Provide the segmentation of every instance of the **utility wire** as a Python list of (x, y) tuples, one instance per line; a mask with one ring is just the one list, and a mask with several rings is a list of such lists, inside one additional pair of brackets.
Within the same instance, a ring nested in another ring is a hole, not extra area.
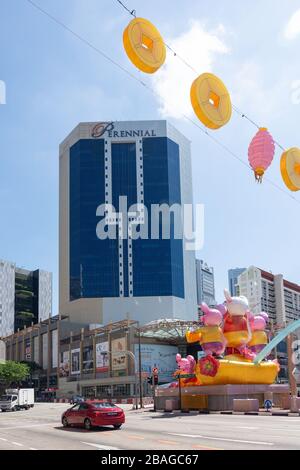
[(174, 57), (176, 57), (185, 65), (189, 68), (195, 73), (198, 75), (199, 75), (198, 71), (182, 57), (169, 45), (166, 43), (164, 43), (167, 48), (173, 53)]
[[(171, 46), (164, 42), (165, 46), (169, 49), (171, 53), (181, 61), (189, 68), (194, 72), (194, 73), (199, 74), (197, 70), (191, 65), (182, 57), (174, 50)], [(116, 0), (130, 15), (136, 18), (136, 10), (132, 10), (125, 5), (121, 0)]]
[(136, 10), (130, 10), (121, 0), (117, 0), (117, 1), (131, 16), (136, 17)]
[[(187, 67), (197, 74), (197, 76), (201, 74), (199, 72), (181, 56), (174, 50), (171, 46), (164, 42), (165, 46), (173, 53), (174, 57), (176, 57)], [(262, 127), (249, 117), (249, 116), (234, 105), (232, 105), (233, 110), (239, 115), (250, 123), (259, 130)], [(117, 0), (118, 3), (122, 5), (122, 6), (126, 11), (130, 12), (130, 10), (124, 3), (119, 0)], [(273, 139), (275, 144), (282, 150), (285, 151), (286, 149), (279, 143), (275, 140)]]
[(92, 49), (114, 65), (124, 72), (133, 79), (138, 82), (144, 86), (146, 86), (146, 84), (127, 69), (120, 64), (115, 61), (105, 53), (86, 39), (84, 38), (69, 27), (64, 23), (55, 17), (45, 10), (39, 5), (32, 0), (25, 0), (30, 4), (53, 21), (58, 25), (67, 31), (80, 41)]
[[(159, 98), (155, 90), (148, 84), (141, 80), (120, 64), (114, 60), (101, 50), (79, 34), (77, 33), (60, 20), (55, 17), (41, 7), (32, 0), (24, 0), (27, 2), (40, 12), (45, 15), (54, 22), (65, 30), (67, 31), (80, 41), (117, 67), (131, 78), (133, 79), (154, 95), (156, 99)], [(186, 120), (192, 124), (210, 139), (251, 171), (252, 171), (250, 165), (224, 144), (216, 137), (209, 132), (206, 127), (202, 126), (185, 114), (180, 115)], [(300, 205), (300, 201), (291, 194), (283, 189), (269, 178), (265, 176), (265, 181), (266, 181), (275, 188), (279, 190), (298, 204)], [(117, 0), (120, 4), (123, 3)]]

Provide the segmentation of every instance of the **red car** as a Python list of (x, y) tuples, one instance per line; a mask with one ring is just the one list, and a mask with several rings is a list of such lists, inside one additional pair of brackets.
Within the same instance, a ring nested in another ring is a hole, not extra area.
[(125, 415), (123, 410), (115, 405), (107, 402), (94, 401), (92, 402), (87, 401), (76, 405), (64, 412), (62, 416), (62, 423), (64, 427), (73, 426), (83, 427), (87, 430), (94, 428), (92, 427), (112, 426), (116, 429), (120, 429), (125, 422)]

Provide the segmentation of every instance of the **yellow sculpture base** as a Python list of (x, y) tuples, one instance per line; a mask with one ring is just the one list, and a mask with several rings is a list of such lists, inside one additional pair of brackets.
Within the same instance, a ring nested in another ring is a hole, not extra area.
[(230, 355), (219, 361), (220, 363), (220, 367), (216, 376), (214, 377), (206, 376), (201, 374), (199, 363), (196, 367), (196, 375), (200, 386), (201, 385), (225, 385), (229, 384), (234, 385), (261, 384), (270, 385), (274, 383), (278, 373), (278, 365), (272, 361), (265, 362), (258, 365), (238, 355)]

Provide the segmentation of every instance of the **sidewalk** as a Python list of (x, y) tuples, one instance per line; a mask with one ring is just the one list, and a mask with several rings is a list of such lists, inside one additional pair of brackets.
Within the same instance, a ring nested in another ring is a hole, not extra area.
[(223, 411), (200, 411), (192, 410), (188, 411), (188, 410), (184, 411), (176, 410), (169, 412), (162, 410), (158, 410), (157, 413), (171, 414), (174, 416), (190, 415), (194, 416), (199, 415), (224, 415), (233, 416), (231, 415), (240, 416), (274, 416), (281, 417), (279, 416), (286, 417), (299, 417), (300, 413), (292, 413), (288, 410), (282, 410), (276, 409), (278, 410), (272, 410), (268, 412), (264, 410), (260, 410), (259, 412), (245, 412)]

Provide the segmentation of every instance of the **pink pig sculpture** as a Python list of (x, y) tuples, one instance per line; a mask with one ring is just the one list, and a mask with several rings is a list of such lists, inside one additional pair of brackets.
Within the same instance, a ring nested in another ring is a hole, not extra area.
[(267, 323), (269, 318), (267, 313), (262, 312), (258, 315), (252, 316), (249, 321), (252, 334), (252, 338), (248, 344), (248, 346), (253, 353), (256, 354), (260, 353), (268, 343), (268, 337), (265, 331)]
[(201, 308), (204, 313), (202, 320), (204, 326), (202, 326), (195, 331), (191, 331), (187, 332), (186, 337), (188, 343), (194, 343), (199, 342), (206, 356), (211, 356), (213, 355), (220, 356), (224, 353), (226, 345), (226, 341), (222, 330), (223, 314), (220, 310), (216, 309), (209, 308), (207, 304), (203, 303), (201, 306)]
[(179, 354), (177, 354), (176, 357), (176, 361), (178, 365), (180, 371), (186, 374), (193, 374), (195, 370), (196, 364), (196, 362), (193, 356), (190, 355), (185, 358), (181, 358), (183, 357)]
[(212, 355), (214, 354), (218, 356), (224, 354), (226, 342), (222, 330), (221, 326), (223, 321), (223, 313), (218, 308), (214, 309), (208, 307), (207, 303), (202, 303), (201, 308), (204, 313), (204, 315), (202, 319), (204, 324), (203, 335), (205, 338), (202, 344), (202, 347), (206, 355)]

